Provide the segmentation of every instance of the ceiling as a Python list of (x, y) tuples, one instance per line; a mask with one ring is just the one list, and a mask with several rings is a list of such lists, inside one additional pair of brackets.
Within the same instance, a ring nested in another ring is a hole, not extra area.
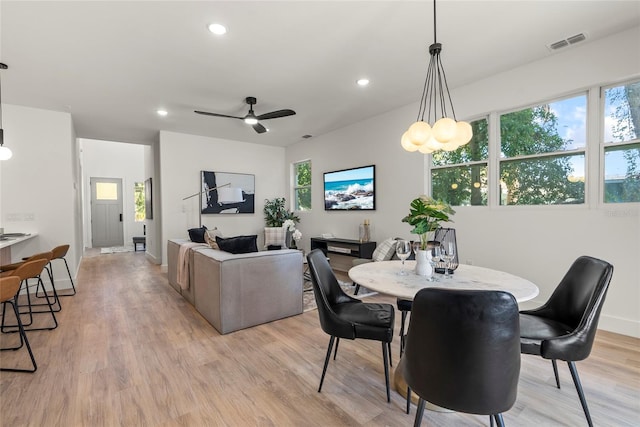
[[(316, 136), (402, 106), (418, 103), (429, 59), (427, 48), (433, 41), (433, 4), (429, 1), (107, 1), (0, 1), (0, 60), (10, 67), (2, 72), (2, 102), (71, 113), (78, 137), (148, 144), (158, 140), (158, 131), (163, 130), (279, 146), (285, 146), (302, 140), (303, 134)], [(554, 54), (546, 45), (582, 32), (587, 35), (586, 43), (640, 24), (640, 1), (471, 1), (439, 0), (437, 38), (443, 45), (442, 59), (450, 87), (456, 87)], [(243, 100), (248, 96), (257, 96), (256, 115), (280, 109), (294, 109), (297, 115), (263, 122), (270, 132), (259, 134), (240, 120), (196, 115), (194, 109), (243, 117), (249, 109)], [(229, 28), (225, 36), (214, 36), (206, 27), (216, 21)], [(356, 85), (356, 79), (365, 76), (372, 81), (366, 89)], [(165, 108), (169, 114), (159, 118), (156, 109)], [(8, 142), (10, 129), (5, 129), (5, 137)], [(415, 118), (407, 116), (407, 125)]]

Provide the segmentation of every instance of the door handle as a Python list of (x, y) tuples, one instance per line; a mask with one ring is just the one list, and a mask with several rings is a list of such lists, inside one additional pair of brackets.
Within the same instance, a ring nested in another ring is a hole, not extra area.
[(123, 220), (123, 215), (121, 212), (119, 215), (119, 221), (122, 222)]

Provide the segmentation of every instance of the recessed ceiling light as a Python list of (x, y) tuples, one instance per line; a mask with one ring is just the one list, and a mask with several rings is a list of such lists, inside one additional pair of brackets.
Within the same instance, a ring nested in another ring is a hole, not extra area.
[(168, 115), (168, 112), (167, 111), (162, 109), (159, 109), (158, 108), (157, 113), (159, 116), (163, 116), (163, 117)]
[(213, 23), (208, 26), (209, 31), (217, 35), (224, 35), (227, 31), (226, 27), (222, 25), (217, 23)]
[(360, 86), (365, 87), (363, 86), (367, 86), (370, 82), (369, 79), (365, 78), (360, 78), (362, 79), (358, 79), (356, 83)]

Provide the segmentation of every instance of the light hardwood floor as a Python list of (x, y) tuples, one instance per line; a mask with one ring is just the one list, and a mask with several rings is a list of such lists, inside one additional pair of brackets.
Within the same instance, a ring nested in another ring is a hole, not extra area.
[[(391, 403), (386, 403), (380, 343), (342, 340), (337, 360), (330, 363), (322, 394), (317, 389), (328, 338), (320, 329), (316, 311), (222, 336), (168, 285), (166, 276), (140, 252), (132, 253), (88, 256), (83, 259), (77, 281), (78, 295), (63, 299), (63, 309), (58, 315), (60, 326), (55, 330), (28, 333), (40, 369), (34, 374), (0, 372), (0, 425), (5, 426), (261, 426), (412, 426), (416, 407), (407, 416), (404, 412), (405, 399), (393, 391)], [(596, 426), (640, 426), (640, 340), (600, 331), (591, 358), (577, 364)], [(556, 389), (550, 362), (524, 355), (517, 404), (504, 415), (507, 426), (582, 426), (586, 423), (566, 364), (559, 364), (562, 389)], [(489, 417), (426, 411), (422, 426), (488, 426)], [(27, 355), (22, 351), (0, 353), (2, 367), (25, 363)], [(394, 363), (399, 356), (397, 334), (393, 344)], [(391, 298), (374, 296), (374, 300), (394, 302)], [(2, 344), (14, 338), (2, 334)]]

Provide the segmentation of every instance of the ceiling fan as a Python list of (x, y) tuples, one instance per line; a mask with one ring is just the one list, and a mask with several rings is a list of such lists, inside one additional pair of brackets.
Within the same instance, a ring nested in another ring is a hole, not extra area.
[(245, 101), (249, 106), (249, 113), (243, 117), (233, 116), (222, 114), (202, 111), (194, 110), (195, 113), (209, 116), (231, 118), (243, 120), (246, 123), (251, 125), (256, 132), (260, 134), (266, 132), (267, 130), (262, 124), (258, 123), (263, 120), (272, 119), (294, 115), (297, 113), (290, 109), (285, 109), (274, 111), (256, 116), (253, 110), (253, 105), (255, 105), (257, 101), (255, 97), (246, 97)]

